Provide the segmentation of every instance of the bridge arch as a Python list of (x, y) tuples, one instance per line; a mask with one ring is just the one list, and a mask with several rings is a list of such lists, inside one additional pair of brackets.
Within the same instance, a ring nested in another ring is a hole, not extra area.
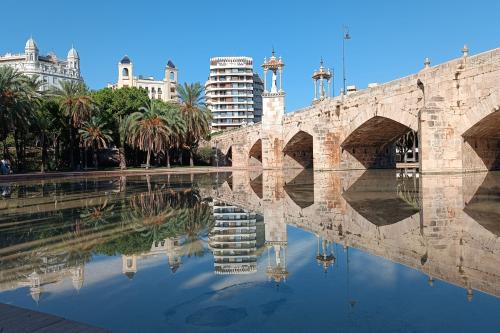
[(298, 130), (285, 144), (283, 150), (283, 164), (285, 168), (313, 168), (313, 136), (310, 134), (302, 130)]
[(370, 117), (360, 124), (355, 123), (351, 126), (345, 139), (341, 144), (343, 160), (353, 168), (395, 168), (397, 160), (406, 160), (406, 158), (398, 155), (407, 154), (406, 150), (403, 152), (396, 147), (396, 141), (405, 136), (411, 133), (414, 139), (412, 146), (414, 159), (417, 159), (418, 148), (415, 146), (418, 142), (418, 135), (415, 135), (415, 124), (409, 123), (402, 123), (393, 119), (376, 115)]
[(496, 90), (487, 97), (480, 100), (477, 104), (477, 108), (466, 113), (461, 130), (463, 141), (463, 168), (465, 171), (486, 170), (500, 170), (500, 90)]
[(248, 159), (249, 157), (248, 165), (250, 168), (255, 167), (262, 167), (262, 140), (258, 139), (251, 147), (249, 151), (249, 154)]

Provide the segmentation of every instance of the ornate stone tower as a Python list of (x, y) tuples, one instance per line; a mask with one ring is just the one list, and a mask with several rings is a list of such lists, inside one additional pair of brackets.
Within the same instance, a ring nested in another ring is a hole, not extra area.
[(74, 47), (72, 47), (69, 51), (67, 57), (67, 61), (70, 68), (78, 72), (79, 74), (80, 68), (80, 59), (78, 53)]
[[(314, 72), (312, 76), (313, 81), (314, 85), (314, 97), (313, 102), (324, 99), (330, 97), (330, 84), (333, 77), (333, 72), (323, 66), (323, 59), (321, 59), (319, 69)], [(327, 84), (327, 87), (325, 87), (325, 80)]]
[[(282, 125), (285, 108), (285, 93), (283, 89), (282, 76), (284, 64), (281, 58), (277, 58), (273, 48), (272, 55), (269, 59), (264, 58), (264, 63), (262, 64), (264, 81), (264, 91), (262, 95), (263, 108), (262, 123), (262, 128), (263, 132), (262, 139), (262, 165), (264, 169), (282, 169), (283, 151)], [(271, 87), (268, 91), (267, 76), (269, 70), (271, 73)]]
[(32, 37), (30, 37), (26, 43), (25, 47), (25, 51), (26, 61), (32, 63), (34, 63), (38, 61), (38, 59), (39, 51), (36, 43)]
[(118, 66), (118, 83), (117, 81), (118, 88), (127, 87), (132, 87), (133, 85), (133, 65), (131, 61), (127, 55), (125, 55), (119, 63)]
[(165, 68), (165, 77), (164, 75), (165, 89), (168, 90), (164, 92), (168, 97), (168, 101), (169, 100), (176, 96), (177, 94), (176, 88), (178, 80), (178, 71), (176, 67), (173, 62), (169, 59)]

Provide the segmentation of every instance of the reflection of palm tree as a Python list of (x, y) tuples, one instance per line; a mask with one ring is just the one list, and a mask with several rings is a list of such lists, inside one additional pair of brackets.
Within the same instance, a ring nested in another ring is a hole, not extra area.
[(207, 235), (208, 231), (212, 228), (214, 220), (212, 211), (209, 205), (205, 202), (201, 202), (196, 204), (188, 210), (188, 213), (183, 221), (181, 221), (183, 228), (182, 228), (187, 238), (187, 242), (185, 246), (185, 253), (189, 256), (203, 256), (205, 252), (204, 242), (200, 239)]
[(99, 206), (90, 207), (85, 209), (80, 215), (80, 217), (83, 221), (84, 225), (91, 224), (94, 228), (108, 223), (107, 219), (113, 214), (114, 205), (109, 205), (108, 207), (108, 202), (107, 197), (103, 204)]

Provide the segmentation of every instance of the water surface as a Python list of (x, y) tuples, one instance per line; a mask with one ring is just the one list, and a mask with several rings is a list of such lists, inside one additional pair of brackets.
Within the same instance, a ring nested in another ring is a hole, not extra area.
[(387, 331), (442, 332), (497, 331), (500, 323), (500, 173), (483, 173), (463, 175), (424, 175), (394, 171), (318, 172), (296, 170), (284, 172), (264, 171), (222, 173), (205, 175), (164, 175), (41, 181), (0, 184), (0, 301), (124, 332), (175, 331), (185, 332), (252, 331), (330, 332)]

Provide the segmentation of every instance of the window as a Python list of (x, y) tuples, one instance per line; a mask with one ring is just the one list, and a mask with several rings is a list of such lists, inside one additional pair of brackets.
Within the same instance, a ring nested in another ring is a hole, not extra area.
[(173, 88), (170, 88), (170, 92), (173, 93), (175, 93), (175, 88), (171, 87)]
[(171, 81), (175, 81), (175, 74), (172, 70), (169, 75), (170, 75), (170, 79)]
[(129, 72), (128, 68), (123, 68), (122, 72), (122, 76), (127, 77), (129, 76)]

